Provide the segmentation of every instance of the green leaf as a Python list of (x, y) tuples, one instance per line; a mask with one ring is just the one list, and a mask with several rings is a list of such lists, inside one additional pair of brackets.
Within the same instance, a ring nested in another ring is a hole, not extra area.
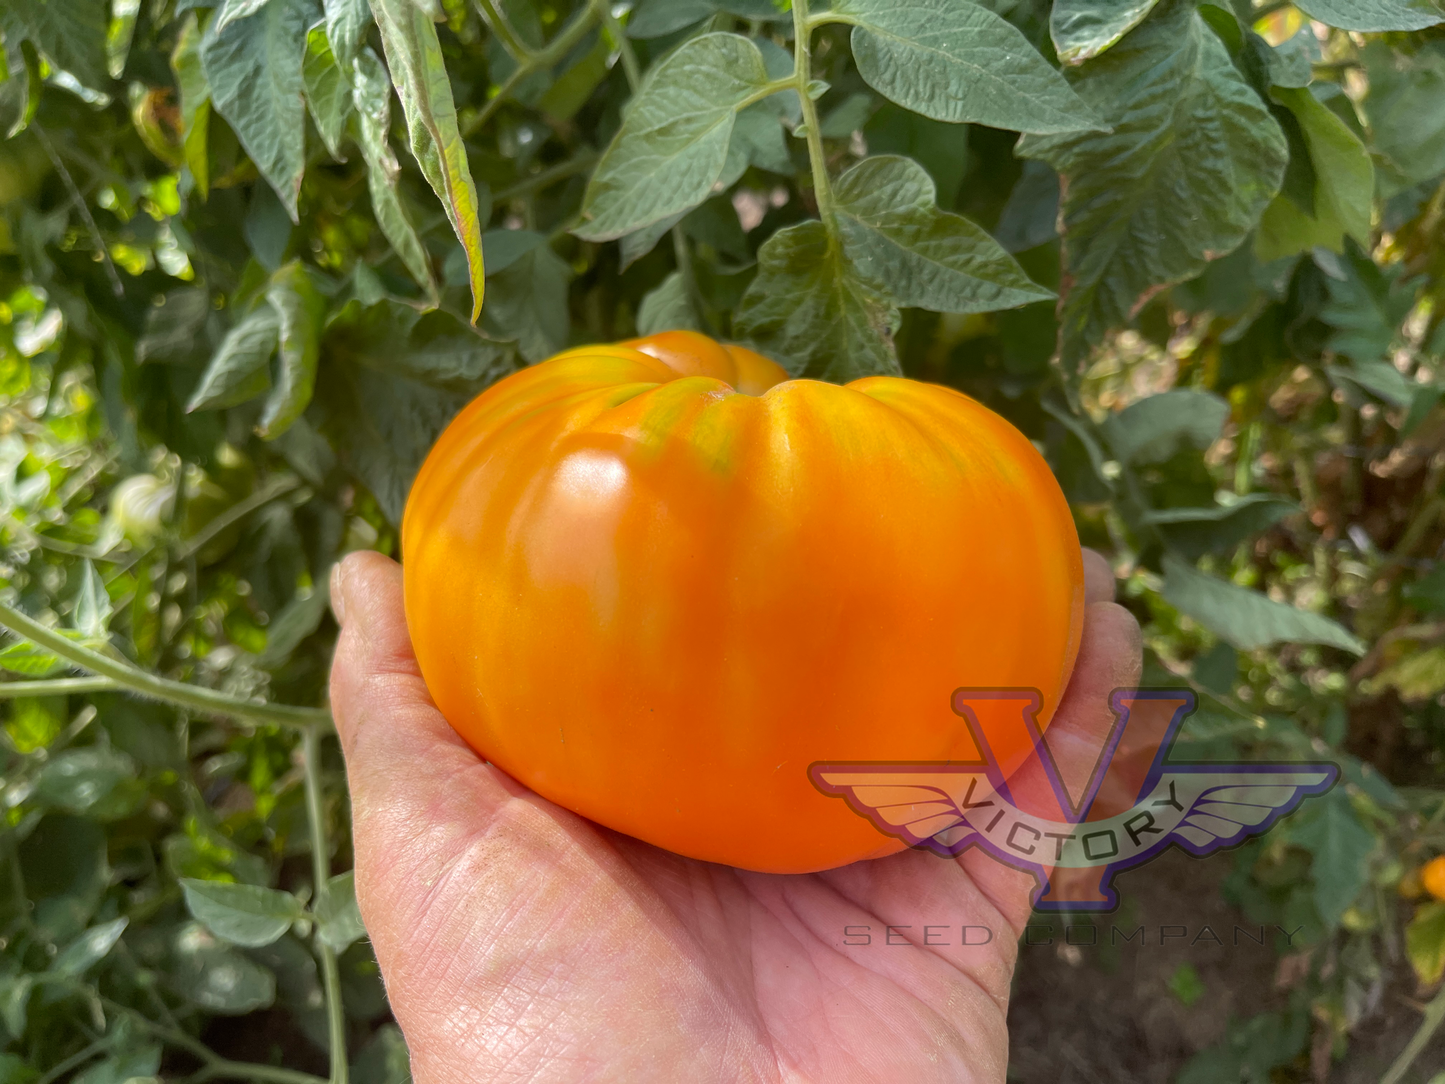
[(1374, 690), (1395, 688), (1403, 701), (1416, 702), (1431, 699), (1445, 689), (1445, 647), (1437, 646), (1413, 650), (1381, 670), (1368, 684)]
[(404, 1039), (399, 1028), (394, 1024), (388, 1023), (382, 1025), (368, 1043), (362, 1049), (352, 1067), (351, 1079), (357, 1084), (407, 1084), (411, 1081), (410, 1056)]
[(894, 154), (913, 159), (925, 167), (934, 180), (942, 208), (952, 206), (969, 165), (968, 138), (969, 129), (934, 120), (906, 110), (890, 102), (885, 102), (872, 115), (863, 132), (868, 149), (875, 154)]
[[(1403, 278), (1400, 266), (1382, 269), (1357, 250), (1352, 250), (1336, 263), (1336, 273), (1326, 278), (1328, 300), (1318, 311), (1318, 318), (1334, 329), (1326, 347), (1357, 362), (1378, 362), (1390, 356), (1401, 325), (1414, 305), (1419, 285), (1419, 279)], [(1404, 396), (1407, 390), (1388, 376), (1383, 376), (1396, 393), (1392, 398)]]
[(1271, 91), (1274, 99), (1289, 108), (1299, 123), (1312, 162), (1315, 181), (1313, 192), (1313, 215), (1307, 214), (1284, 193), (1275, 197), (1262, 217), (1256, 241), (1256, 252), (1260, 260), (1266, 262), (1320, 247), (1343, 252), (1345, 235), (1352, 237), (1362, 245), (1369, 246), (1375, 180), (1373, 164), (1363, 144), (1340, 118), (1305, 89), (1275, 88)]
[(6, 40), (3, 50), (3, 58), (7, 77), (0, 85), (0, 130), (6, 139), (12, 138), (27, 128), (37, 112), (43, 85), (39, 73), (39, 59), (32, 47)]
[(1194, 966), (1186, 962), (1180, 964), (1169, 978), (1167, 985), (1178, 1001), (1188, 1009), (1206, 993), (1207, 989)]
[(73, 622), (78, 632), (90, 639), (105, 639), (113, 611), (111, 601), (104, 582), (98, 574), (89, 558), (83, 558), (80, 567), (81, 580), (74, 604)]
[(1182, 447), (1188, 446), (1203, 451), (1218, 438), (1229, 415), (1229, 404), (1216, 394), (1190, 389), (1174, 389), (1138, 401), (1106, 419), (1102, 428), (1115, 457), (1122, 463), (1160, 463), (1170, 458)]
[(609, 75), (609, 60), (612, 56), (612, 48), (609, 37), (596, 33), (593, 45), (554, 80), (548, 90), (537, 102), (537, 108), (555, 123), (569, 122), (589, 100), (596, 89)]
[[(745, 265), (753, 262), (746, 235), (742, 229), (736, 209), (726, 194), (708, 200), (685, 216), (681, 224), (684, 234), (701, 245), (711, 248), (718, 259), (729, 258)], [(707, 274), (711, 268), (705, 266), (703, 274)]]
[(644, 336), (670, 330), (700, 330), (700, 326), (687, 291), (685, 281), (679, 272), (673, 271), (655, 288), (643, 297), (639, 307), (636, 323), (638, 334)]
[(138, 1048), (134, 1048), (110, 1056), (93, 1064), (72, 1078), (71, 1084), (150, 1084), (159, 1078), (159, 1072), (163, 1051), (159, 1044), (147, 1044)]
[(325, 300), (319, 292), (305, 266), (299, 261), (292, 261), (273, 274), (266, 293), (267, 299), (278, 315), (278, 337), (279, 365), (277, 382), (266, 402), (258, 429), (263, 439), (271, 440), (281, 435), (299, 417), (311, 400), (319, 358), (319, 342), (325, 310)]
[(203, 198), (208, 194), (210, 181), (208, 143), (211, 91), (202, 65), (201, 50), (203, 34), (194, 11), (183, 18), (171, 59), (171, 64), (180, 96), (180, 114), (184, 159)]
[(382, 232), (415, 281), (432, 296), (436, 288), (429, 257), (401, 201), (397, 185), (399, 165), (389, 145), (391, 82), (381, 62), (368, 47), (355, 57), (353, 99), (357, 118), (360, 148), (368, 167), (368, 186), (374, 215)]
[(620, 269), (625, 270), (639, 259), (651, 252), (661, 238), (682, 220), (690, 212), (683, 210), (633, 232), (627, 234), (620, 239)]
[(296, 226), (270, 185), (257, 185), (252, 187), (245, 217), (242, 224), (242, 234), (256, 262), (267, 272), (274, 272), (281, 266)]
[(1011, 130), (1044, 134), (1101, 129), (1100, 121), (1014, 26), (981, 5), (953, 0), (837, 0), (832, 14), (854, 25), (850, 40), (858, 71), (865, 81), (897, 104), (934, 119), (956, 123), (973, 122)]
[(49, 812), (19, 847), (20, 867), (27, 893), (33, 904), (32, 918), (45, 936), (53, 940), (68, 940), (81, 934), (101, 900), (110, 879), (105, 830), (91, 818)]
[(718, 10), (717, 0), (642, 0), (634, 10), (627, 23), (626, 32), (629, 37), (642, 40), (666, 36), (693, 25), (715, 14)]
[(484, 315), (487, 328), (504, 338), (516, 340), (520, 352), (530, 362), (541, 361), (566, 346), (569, 325), (568, 284), (571, 274), (569, 266), (544, 242), (529, 247), (490, 278), (488, 304)]
[(14, 48), (27, 39), (55, 65), (71, 74), (87, 87), (99, 89), (109, 85), (105, 48), (109, 21), (108, 0), (0, 0), (0, 26), (4, 32), (7, 46)]
[[(734, 159), (742, 163), (742, 167), (736, 171), (739, 177), (748, 165), (789, 176), (795, 171), (779, 115), (771, 99), (746, 107), (738, 112), (729, 143), (728, 156), (729, 162), (725, 164), (723, 176), (728, 177)], [(737, 178), (722, 181), (722, 187), (729, 187)]]
[(861, 161), (837, 180), (835, 191), (838, 221), (844, 251), (856, 274), (878, 293), (900, 306), (923, 308), (941, 312), (970, 313), (1012, 308), (1054, 297), (1053, 293), (1032, 283), (1017, 263), (982, 229), (963, 217), (938, 210), (933, 180), (919, 163), (896, 156), (874, 156)]
[(265, 885), (271, 876), (270, 866), (265, 858), (245, 851), (214, 827), (200, 820), (191, 820), (185, 826), (185, 832), (170, 835), (162, 842), (162, 854), (167, 869), (178, 879), (189, 877), (205, 880), (223, 880), (232, 879), (248, 884)]
[(622, 126), (596, 167), (583, 199), (583, 223), (572, 232), (587, 241), (613, 240), (690, 208), (705, 200), (723, 172), (737, 112), (769, 81), (761, 53), (751, 41), (734, 34), (712, 33), (688, 41), (651, 70), (624, 112)]
[(1061, 314), (1062, 361), (1072, 374), (1108, 331), (1123, 326), (1157, 287), (1183, 281), (1242, 242), (1280, 186), (1287, 157), (1286, 143), (1278, 124), (1233, 65), (1224, 47), (1186, 0), (1164, 0), (1142, 25), (1103, 55), (1069, 70), (1069, 79), (1082, 96), (1114, 129), (1109, 135), (1025, 137), (1017, 148), (1020, 156), (1045, 160), (1065, 177), (1064, 246), (1069, 280)]
[(141, 0), (116, 0), (107, 33), (106, 48), (108, 74), (115, 80), (123, 75), (129, 58)]
[(468, 396), (398, 376), (363, 365), (345, 367), (328, 385), (326, 397), (320, 403), (324, 410), (323, 432), (332, 440), (343, 466), (368, 488), (391, 524), (399, 525), (411, 482), (435, 439), (467, 401)]
[(642, 40), (662, 37), (690, 27), (713, 15), (723, 12), (745, 19), (763, 21), (782, 21), (790, 16), (769, 0), (643, 0), (634, 9), (627, 23), (626, 32), (629, 37)]
[(1405, 586), (1402, 592), (1405, 599), (1417, 609), (1423, 612), (1445, 612), (1445, 564), (1439, 564), (1427, 574), (1422, 576), (1414, 582)]
[(759, 272), (744, 295), (735, 318), (735, 331), (797, 376), (844, 382), (863, 376), (901, 372), (891, 337), (898, 324), (898, 312), (857, 275), (852, 264), (829, 238), (821, 222), (809, 221), (777, 231), (758, 251)]
[(317, 934), (323, 943), (338, 953), (342, 952), (354, 942), (366, 936), (356, 897), (353, 872), (347, 872), (330, 878), (326, 895), (319, 900), (316, 908)]
[(30, 678), (49, 678), (72, 668), (72, 664), (46, 649), (25, 640), (19, 640), (0, 650), (0, 666), (9, 671)]
[(1445, 110), (1440, 107), (1445, 98), (1445, 52), (1427, 45), (1413, 53), (1404, 53), (1377, 42), (1367, 46), (1361, 54), (1369, 84), (1369, 92), (1362, 105), (1369, 122), (1372, 146), (1379, 156), (1380, 196), (1387, 198), (1415, 184), (1431, 180), (1445, 170)]
[(820, 133), (826, 139), (846, 139), (854, 132), (860, 130), (864, 127), (876, 106), (876, 99), (866, 93), (857, 93), (849, 96), (829, 111), (820, 121)]
[(357, 55), (372, 21), (368, 0), (322, 0), (325, 16), (325, 29), (338, 63), (345, 69)]
[(305, 595), (299, 594), (286, 604), (266, 627), (266, 647), (257, 657), (256, 664), (263, 669), (275, 669), (285, 664), (299, 645), (317, 629), (329, 606), (327, 591), (311, 589)]
[(267, 4), (270, 0), (223, 0), (215, 15), (216, 27), (218, 32), (236, 20), (250, 16), (254, 14)]
[(258, 947), (270, 944), (283, 935), (293, 922), (305, 915), (296, 896), (286, 892), (258, 886), (187, 878), (180, 881), (188, 910), (215, 935), (230, 943), (246, 947)]
[(1312, 57), (1318, 57), (1319, 44), (1308, 26), (1303, 26), (1294, 37), (1275, 47), (1269, 47), (1259, 35), (1251, 33), (1248, 39), (1252, 48), (1264, 47), (1264, 53), (1268, 62), (1268, 77), (1274, 87), (1285, 88), (1301, 88), (1309, 86), (1313, 82)]
[(522, 229), (498, 229), (489, 231), (483, 235), (483, 246), (489, 274), (499, 274), (528, 253), (546, 243), (546, 236), (535, 231)]
[(1061, 195), (1058, 175), (1041, 161), (1024, 162), (1023, 172), (1011, 191), (994, 231), (997, 242), (1009, 253), (1023, 252), (1054, 240), (1057, 236), (1057, 214)]
[(69, 719), (66, 695), (14, 697), (11, 701), (10, 717), (4, 723), (5, 731), (18, 752), (25, 754), (47, 747), (60, 735)]
[(333, 159), (345, 162), (342, 145), (347, 120), (352, 108), (352, 87), (333, 53), (325, 28), (318, 25), (310, 30), (307, 37), (303, 74), (307, 102), (319, 133)]
[(270, 0), (259, 11), (219, 29), (216, 19), (205, 29), (200, 48), (202, 66), (215, 109), (226, 119), (259, 171), (275, 191), (292, 222), (298, 221), (297, 201), (305, 163), (305, 107), (303, 73), (306, 34), (311, 15), (308, 0)]
[(1277, 643), (1314, 643), (1337, 647), (1356, 654), (1363, 654), (1364, 646), (1349, 632), (1331, 619), (1278, 602), (1261, 593), (1205, 574), (1173, 555), (1166, 555), (1163, 560), (1165, 578), (1161, 593), (1167, 602), (1241, 650), (1251, 650)]
[(153, 304), (146, 314), (144, 332), (136, 342), (135, 355), (137, 363), (181, 361), (188, 361), (194, 356), (199, 340), (204, 341), (203, 328), (212, 310), (209, 291), (203, 287), (174, 289), (157, 296), (158, 304)]
[(106, 957), (123, 933), (130, 920), (125, 917), (120, 917), (90, 928), (59, 952), (48, 969), (50, 973), (70, 978), (79, 977)]
[(1300, 511), (1298, 505), (1273, 495), (1259, 493), (1244, 495), (1231, 504), (1205, 508), (1177, 508), (1148, 511), (1143, 518), (1158, 527), (1170, 549), (1188, 561), (1210, 553), (1226, 553), (1243, 541), (1266, 529), (1285, 517)]
[(134, 777), (136, 767), (129, 757), (102, 745), (65, 750), (48, 761), (36, 780), (35, 796), (44, 803), (71, 813), (82, 814), (88, 812), (110, 795), (121, 781)]
[(1371, 32), (1419, 30), (1445, 22), (1445, 14), (1433, 0), (1307, 0), (1297, 5), (1313, 18), (1342, 30)]
[(270, 1006), (275, 1000), (276, 980), (270, 971), (220, 942), (200, 923), (189, 923), (180, 927), (173, 938), (171, 984), (179, 994), (208, 1011), (228, 1015), (240, 1015)]
[(229, 407), (245, 402), (265, 391), (270, 385), (268, 364), (278, 345), (280, 330), (280, 317), (275, 307), (267, 304), (260, 306), (227, 333), (187, 405), (188, 411)]
[(481, 208), (458, 123), (456, 109), (434, 22), (413, 0), (371, 0), (372, 10), (378, 24), (392, 80), (402, 102), (410, 136), (411, 149), (432, 189), (436, 192), (467, 257), (468, 275), (473, 296), (472, 321), (476, 320), (482, 309), (485, 273), (481, 242), (482, 227)]
[(1445, 974), (1445, 901), (1433, 901), (1420, 906), (1406, 929), (1405, 936), (1407, 956), (1421, 983), (1426, 986), (1432, 986), (1438, 983)]
[(1293, 1010), (1288, 1013), (1264, 1013), (1242, 1023), (1231, 1022), (1225, 1039), (1193, 1056), (1176, 1079), (1176, 1084), (1263, 1084), (1271, 1079), (1274, 1069), (1290, 1065), (1307, 1047), (1311, 1030), (1310, 1016), (1306, 1010)]
[(358, 365), (466, 395), (474, 395), (515, 368), (515, 353), (510, 344), (488, 339), (472, 327), (446, 312), (419, 313), (413, 306), (393, 301), (384, 301), (367, 308), (350, 310), (327, 331), (327, 355), (346, 365)]
[[(1325, 365), (1325, 370), (1334, 385), (1347, 391), (1358, 389), (1393, 406), (1405, 408), (1411, 406), (1417, 385), (1404, 376), (1391, 362), (1382, 360), (1358, 360), (1347, 366)], [(1357, 403), (1359, 396), (1352, 397)]]
[(1289, 822), (1287, 831), (1289, 840), (1312, 853), (1311, 874), (1314, 884), (1314, 901), (1321, 918), (1331, 927), (1338, 923), (1342, 914), (1369, 883), (1368, 859), (1376, 844), (1374, 834), (1359, 820), (1344, 789), (1340, 788), (1310, 804)]
[[(34, 975), (22, 972), (7, 977), (0, 992), (0, 1019), (13, 1037), (23, 1037), (26, 1028), (28, 1012), (28, 1002), (35, 985)], [(5, 1081), (4, 1063), (0, 1061), (0, 1081)]]
[(1075, 65), (1099, 55), (1115, 44), (1147, 17), (1160, 0), (1055, 0), (1050, 16), (1050, 32), (1059, 60), (1066, 65)]

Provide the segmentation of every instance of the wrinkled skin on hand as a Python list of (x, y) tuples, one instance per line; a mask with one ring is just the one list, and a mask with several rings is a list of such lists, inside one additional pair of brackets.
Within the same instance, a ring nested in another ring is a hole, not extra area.
[[(604, 829), (548, 802), (477, 757), (433, 706), (416, 664), (403, 616), (400, 566), (379, 555), (362, 552), (336, 568), (331, 593), (342, 632), (331, 676), (332, 703), (352, 791), (358, 899), (419, 1084), (509, 1081), (652, 1081), (1003, 1082), (1008, 1060), (1006, 1013), (1018, 937), (1030, 913), (1031, 878), (973, 849), (950, 861), (916, 850), (811, 875), (757, 874), (683, 858)], [(1138, 624), (1113, 600), (1113, 576), (1101, 556), (1085, 550), (1087, 605), (1083, 643), (1066, 696), (1048, 731), (1049, 744), (1070, 787), (1079, 787), (1111, 722), (1108, 693), (1139, 681), (1141, 650)], [(961, 948), (956, 930), (965, 924), (993, 929), (989, 944)], [(952, 926), (951, 945), (925, 946), (920, 932), (924, 923)], [(843, 945), (847, 925), (872, 926), (871, 945)], [(907, 945), (885, 944), (883, 926), (913, 927), (893, 935)]]

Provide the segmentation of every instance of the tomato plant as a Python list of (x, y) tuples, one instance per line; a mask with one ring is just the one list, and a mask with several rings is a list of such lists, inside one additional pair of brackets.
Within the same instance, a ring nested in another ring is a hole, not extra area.
[[(963, 391), (1017, 427), (1053, 467), (1082, 540), (1106, 553), (1146, 631), (1150, 682), (1190, 682), (1202, 701), (1184, 736), (1195, 757), (1337, 759), (1346, 782), (1233, 855), (1222, 891), (1241, 915), (1294, 928), (1284, 993), (1235, 991), (1246, 1027), (1169, 1067), (1191, 1081), (1318, 1077), (1368, 1043), (1385, 1017), (1420, 1029), (1390, 1079), (1420, 1071), (1444, 1014), (1445, 914), (1421, 881), (1445, 848), (1445, 574), (1442, 570), (1445, 16), (1437, 0), (833, 0), (472, 0), (0, 0), (0, 562), (3, 566), (5, 827), (0, 852), (0, 1074), (13, 1079), (232, 1076), (288, 1083), (403, 1079), (406, 1057), (349, 901), (346, 795), (323, 698), (334, 625), (324, 606), (328, 569), (350, 548), (396, 552), (407, 493), (428, 449), (471, 398), (558, 351), (684, 329), (740, 343), (797, 376), (839, 384), (901, 375)], [(887, 527), (910, 567), (958, 576), (961, 565)], [(811, 577), (846, 557), (832, 536), (796, 557)]]

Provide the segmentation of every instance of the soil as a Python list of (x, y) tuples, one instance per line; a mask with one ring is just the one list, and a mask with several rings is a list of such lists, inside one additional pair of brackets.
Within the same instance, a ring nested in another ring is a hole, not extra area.
[[(1117, 878), (1121, 907), (1117, 913), (1093, 918), (1097, 934), (1080, 924), (1066, 932), (1064, 919), (1040, 917), (1029, 939), (1041, 944), (1022, 948), (1009, 1017), (1011, 1051), (1010, 1084), (1172, 1084), (1196, 1053), (1223, 1040), (1231, 1028), (1263, 1012), (1286, 1009), (1299, 962), (1278, 954), (1269, 936), (1262, 947), (1249, 938), (1260, 930), (1223, 898), (1219, 887), (1233, 866), (1228, 853), (1200, 861), (1172, 849), (1147, 866)], [(1354, 1030), (1345, 1058), (1334, 1062), (1324, 1050), (1315, 1050), (1312, 1064), (1279, 1071), (1270, 1079), (1276, 1084), (1376, 1084), (1418, 1027), (1420, 999), (1408, 967), (1402, 964), (1388, 978), (1376, 1010)], [(1403, 1084), (1425, 1084), (1445, 1067), (1444, 1028), (1416, 1060)], [(1199, 982), (1179, 981), (1182, 966), (1192, 966)], [(1172, 986), (1183, 987), (1189, 1005)], [(1209, 1084), (1242, 1084), (1224, 1079)]]

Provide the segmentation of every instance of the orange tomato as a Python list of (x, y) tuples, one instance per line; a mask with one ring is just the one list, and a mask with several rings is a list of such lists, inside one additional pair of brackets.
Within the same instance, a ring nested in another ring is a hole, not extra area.
[(1421, 886), (1428, 892), (1437, 899), (1445, 900), (1445, 856), (1438, 856), (1426, 864), (1420, 871), (1419, 878)]
[[(1069, 509), (1043, 458), (1011, 424), (957, 391), (900, 378), (868, 377), (843, 386), (795, 379), (758, 354), (684, 331), (619, 344), (577, 348), (513, 374), (478, 396), (442, 434), (416, 479), (402, 524), (406, 612), (422, 674), (440, 711), (479, 754), (552, 801), (611, 828), (684, 855), (760, 871), (812, 872), (903, 849), (840, 801), (814, 790), (806, 771), (816, 761), (966, 761), (980, 756), (949, 698), (959, 686), (1032, 687), (1041, 691), (1045, 724), (1069, 679), (1079, 642), (1083, 604), (1082, 558)], [(1003, 765), (1017, 764), (1028, 750), (1021, 726), (1016, 747), (994, 750)]]

